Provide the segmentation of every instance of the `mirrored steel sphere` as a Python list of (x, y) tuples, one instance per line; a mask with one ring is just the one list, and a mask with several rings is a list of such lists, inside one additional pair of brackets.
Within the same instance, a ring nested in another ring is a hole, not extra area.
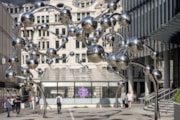
[(115, 17), (110, 17), (111, 26), (115, 26), (116, 25), (116, 21)]
[(48, 57), (49, 58), (51, 59), (55, 57), (57, 53), (57, 51), (53, 48), (48, 48), (46, 54)]
[(85, 34), (82, 28), (78, 28), (80, 29), (77, 29), (76, 34), (76, 40), (81, 42), (85, 40)]
[(45, 72), (40, 68), (38, 68), (38, 74), (41, 75)]
[(71, 23), (71, 19), (72, 19), (71, 13), (69, 9), (63, 8), (60, 12), (60, 21), (63, 23), (61, 24), (68, 25)]
[(90, 44), (94, 43), (92, 44), (97, 44), (99, 41), (96, 37), (92, 37), (88, 39), (88, 43)]
[(82, 24), (82, 28), (83, 28), (85, 32), (90, 33), (94, 31), (95, 31), (95, 30), (97, 27), (97, 22), (93, 17), (89, 16), (88, 16), (84, 18), (83, 17)]
[(33, 14), (30, 12), (26, 12), (24, 13), (23, 13), (21, 17), (21, 21), (24, 25), (25, 26), (31, 26), (34, 22), (35, 19)]
[(76, 35), (76, 27), (75, 26), (72, 26), (68, 27), (68, 35), (73, 37), (74, 36)]
[(36, 47), (34, 43), (32, 42), (34, 41), (30, 41), (26, 42), (26, 43), (24, 47), (24, 50), (27, 52), (31, 50), (34, 50), (35, 46)]
[(69, 42), (68, 41), (68, 37), (67, 36), (63, 36), (62, 38), (62, 42), (65, 43)]
[(110, 11), (113, 12), (117, 9), (117, 4), (114, 2), (109, 2), (107, 5), (107, 9), (108, 7)]
[(94, 45), (90, 45), (87, 50), (87, 57), (90, 62), (97, 63), (101, 61), (103, 60), (101, 59), (103, 59), (105, 54), (104, 49), (102, 46), (96, 44)]
[(53, 63), (53, 59), (46, 59), (46, 63), (49, 65), (51, 65)]
[(11, 81), (15, 80), (16, 73), (12, 70), (10, 69), (8, 69), (5, 74), (6, 78), (6, 79)]
[(143, 70), (143, 71), (145, 75), (149, 75), (152, 74), (152, 71), (154, 67), (149, 65), (146, 65), (144, 69)]
[(29, 69), (33, 69), (37, 68), (38, 64), (39, 64), (38, 60), (33, 58), (30, 58), (26, 60), (26, 63)]
[(13, 38), (12, 44), (14, 47), (18, 49), (22, 49), (23, 48), (25, 44), (25, 40), (24, 39), (20, 37), (15, 37), (17, 38)]
[(96, 29), (93, 34), (93, 36), (97, 38), (98, 39), (102, 36), (103, 32), (102, 33), (102, 29)]
[(105, 16), (101, 18), (100, 23), (101, 27), (104, 29), (109, 28), (111, 26), (111, 22), (109, 16)]
[(34, 3), (34, 7), (37, 8), (39, 8), (45, 6), (45, 4), (41, 1), (39, 1), (41, 0), (37, 1)]
[(19, 61), (18, 57), (16, 56), (10, 56), (8, 59), (9, 64), (12, 65), (17, 65)]
[(151, 53), (151, 58), (155, 60), (159, 58), (159, 53), (156, 51), (155, 51)]
[(122, 12), (122, 14), (118, 16), (118, 21), (120, 25), (124, 26), (128, 26), (129, 25), (131, 21), (130, 22), (130, 18), (128, 14), (124, 12), (123, 14)]
[(126, 55), (121, 53), (117, 55), (116, 58), (116, 62), (117, 68), (124, 70), (128, 68), (130, 61), (129, 57)]
[(158, 69), (153, 69), (152, 73), (155, 79), (160, 80), (162, 79), (162, 75), (161, 71), (157, 70)]
[(36, 50), (33, 50), (29, 51), (29, 53), (30, 57), (35, 59), (39, 59), (40, 55), (39, 52), (35, 51)]
[(143, 41), (135, 37), (133, 37), (129, 39), (129, 43), (128, 44), (130, 52), (135, 53), (136, 53), (143, 50)]
[(109, 53), (106, 55), (106, 59), (107, 63), (109, 63), (112, 67), (116, 67), (117, 66), (116, 61), (116, 55), (113, 53)]
[(41, 30), (44, 31), (48, 31), (49, 27), (49, 25), (47, 23), (43, 23), (39, 26), (41, 26)]
[(74, 56), (75, 53), (72, 51), (68, 54), (71, 56)]
[(22, 23), (18, 21), (18, 22), (15, 23), (15, 27), (18, 29), (20, 29), (22, 27)]
[(21, 75), (23, 76), (27, 76), (31, 75), (31, 73), (29, 69), (27, 68), (21, 68)]
[(113, 43), (115, 39), (113, 35), (111, 34), (106, 34), (105, 37), (105, 41), (108, 43)]
[(126, 42), (122, 39), (120, 39), (117, 44), (118, 44), (118, 47), (121, 48), (125, 47), (126, 46)]

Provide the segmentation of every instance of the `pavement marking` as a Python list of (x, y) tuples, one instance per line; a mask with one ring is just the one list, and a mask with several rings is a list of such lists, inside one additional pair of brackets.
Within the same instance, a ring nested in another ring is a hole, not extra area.
[(73, 114), (71, 110), (71, 107), (69, 110), (70, 115), (72, 120), (75, 120)]

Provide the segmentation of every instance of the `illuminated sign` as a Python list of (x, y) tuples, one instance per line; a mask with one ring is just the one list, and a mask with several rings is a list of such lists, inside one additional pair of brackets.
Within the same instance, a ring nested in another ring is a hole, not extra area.
[(88, 93), (89, 93), (87, 88), (81, 87), (83, 88), (79, 88), (78, 91), (78, 95), (82, 98), (88, 97)]

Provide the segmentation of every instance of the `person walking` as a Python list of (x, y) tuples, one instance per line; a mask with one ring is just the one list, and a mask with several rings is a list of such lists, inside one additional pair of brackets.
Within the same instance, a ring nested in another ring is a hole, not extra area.
[(62, 98), (59, 94), (56, 98), (57, 110), (58, 114), (60, 114), (62, 103)]
[(122, 108), (126, 108), (125, 104), (126, 106), (126, 93), (123, 91), (121, 94), (122, 106)]
[(10, 117), (10, 112), (12, 108), (11, 103), (11, 101), (9, 97), (5, 100), (4, 104), (4, 108), (6, 108), (7, 113), (7, 117)]
[(16, 113), (19, 114), (20, 112), (20, 108), (21, 110), (20, 106), (21, 108), (21, 97), (19, 96), (17, 96), (15, 101), (16, 105)]
[(15, 112), (15, 99), (13, 95), (11, 98), (11, 101), (12, 111)]
[(127, 98), (128, 104), (128, 106), (130, 109), (133, 101), (133, 93), (130, 91), (129, 91), (126, 98)]

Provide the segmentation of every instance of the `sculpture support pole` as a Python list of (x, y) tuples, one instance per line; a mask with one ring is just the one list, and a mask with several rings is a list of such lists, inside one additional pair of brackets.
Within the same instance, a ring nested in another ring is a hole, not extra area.
[(43, 118), (47, 118), (46, 114), (47, 110), (47, 104), (44, 92), (43, 91), (41, 88), (36, 82), (32, 81), (31, 82), (35, 84), (36, 84), (38, 88), (42, 94), (43, 99), (44, 103), (44, 107)]

